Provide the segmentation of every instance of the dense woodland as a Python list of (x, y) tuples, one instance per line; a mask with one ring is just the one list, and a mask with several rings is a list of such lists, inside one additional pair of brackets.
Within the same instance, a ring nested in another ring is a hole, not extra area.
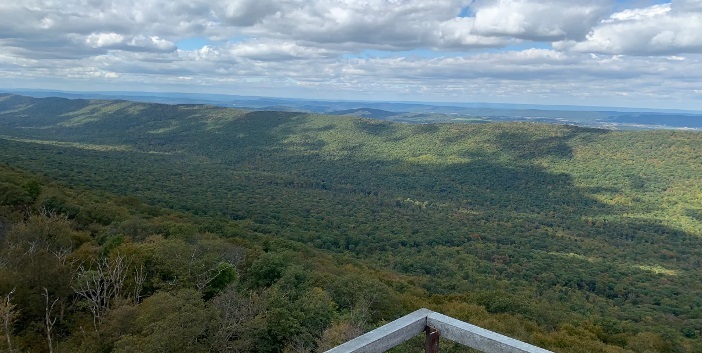
[[(56, 99), (0, 95), (0, 310), (0, 350), (16, 352), (318, 352), (423, 306), (558, 352), (702, 352), (702, 133), (679, 131), (623, 132), (531, 123), (449, 124), (399, 124), (358, 118), (277, 112), (254, 112), (206, 106)], [(446, 351), (463, 351), (460, 347), (445, 346)]]

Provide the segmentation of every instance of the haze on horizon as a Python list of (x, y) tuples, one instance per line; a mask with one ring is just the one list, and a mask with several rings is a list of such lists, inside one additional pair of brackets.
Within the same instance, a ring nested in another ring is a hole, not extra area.
[(213, 93), (319, 99), (558, 104), (702, 110), (702, 0), (649, 1), (645, 0), (433, 0), (92, 0), (23, 0), (0, 3), (0, 89), (51, 89), (73, 91), (145, 91)]

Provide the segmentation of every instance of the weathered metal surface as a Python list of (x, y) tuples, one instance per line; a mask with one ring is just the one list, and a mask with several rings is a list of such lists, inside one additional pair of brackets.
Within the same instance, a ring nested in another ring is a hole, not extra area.
[(332, 349), (325, 353), (379, 353), (384, 352), (396, 346), (421, 333), (425, 329), (427, 315), (432, 312), (427, 309), (420, 309), (354, 339)]
[(552, 352), (530, 344), (464, 322), (439, 313), (431, 312), (427, 318), (427, 325), (439, 330), (444, 338), (454, 341), (461, 344), (481, 351), (487, 353), (554, 353)]

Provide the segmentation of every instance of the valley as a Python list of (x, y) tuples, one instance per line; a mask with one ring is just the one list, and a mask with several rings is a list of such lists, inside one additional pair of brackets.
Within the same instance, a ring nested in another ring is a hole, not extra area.
[[(146, 244), (148, 236), (161, 235), (164, 242), (186, 239), (231, 242), (251, 253), (236, 266), (244, 289), (269, 291), (272, 299), (285, 287), (300, 298), (316, 292), (319, 307), (329, 319), (306, 327), (318, 336), (298, 335), (309, 346), (319, 345), (321, 333), (332, 325), (350, 321), (361, 302), (339, 289), (343, 284), (329, 276), (368, 277), (369, 288), (382, 288), (383, 295), (372, 306), (378, 312), (364, 319), (368, 327), (423, 306), (562, 352), (694, 352), (701, 349), (702, 322), (702, 132), (673, 130), (618, 131), (580, 126), (515, 121), (503, 122), (416, 124), (307, 112), (246, 110), (205, 105), (174, 105), (105, 100), (77, 100), (0, 95), (0, 163), (6, 166), (2, 174), (31, 173), (3, 183), (22, 185), (28, 177), (59, 189), (70, 188), (71, 198), (40, 196), (25, 202), (28, 207), (44, 207), (77, 223), (74, 231), (94, 237), (81, 241), (110, 254), (110, 244)], [(295, 342), (286, 340), (285, 329), (266, 320), (265, 351), (279, 351)], [(84, 214), (104, 197), (130, 217), (105, 216), (102, 226), (92, 226), (101, 216)], [(252, 276), (254, 263), (298, 269), (285, 276)], [(78, 348), (77, 325), (66, 322), (60, 335), (65, 343)], [(2, 203), (6, 219), (21, 223), (19, 210)], [(169, 292), (154, 274), (150, 297)], [(127, 227), (144, 218), (144, 227)], [(220, 295), (224, 289), (216, 287), (210, 295)], [(303, 322), (304, 314), (289, 314)], [(295, 277), (307, 287), (295, 286)], [(10, 289), (8, 279), (0, 287)]]

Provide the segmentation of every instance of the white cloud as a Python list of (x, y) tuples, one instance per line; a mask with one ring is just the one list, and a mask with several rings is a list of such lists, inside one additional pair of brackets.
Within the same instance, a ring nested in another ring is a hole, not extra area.
[[(280, 95), (292, 95), (324, 98), (347, 97), (375, 99), (382, 97), (410, 100), (451, 100), (549, 102), (553, 103), (607, 105), (620, 92), (628, 92), (629, 96), (619, 96), (619, 101), (638, 102), (667, 104), (682, 97), (701, 99), (694, 91), (702, 80), (702, 56), (658, 58), (629, 56), (595, 55), (539, 49), (428, 58), (409, 56), (338, 59), (292, 43), (276, 42), (242, 42), (218, 48), (207, 46), (198, 50), (157, 53), (118, 51), (74, 61), (58, 60), (43, 60), (39, 62), (7, 62), (0, 56), (0, 76), (10, 77), (3, 72), (22, 72), (14, 80), (38, 77), (70, 77), (76, 80), (89, 80), (94, 84), (112, 85), (116, 82), (164, 87), (171, 90), (189, 90), (195, 87), (217, 87), (230, 93)], [(22, 70), (12, 69), (24, 65)]]
[(544, 40), (551, 41), (568, 39), (575, 40), (583, 38), (606, 14), (607, 6), (606, 2), (595, 0), (574, 1), (564, 0), (547, 0), (543, 1), (529, 0), (491, 0), (477, 2), (474, 32), (478, 34), (497, 36), (505, 36), (537, 41)]
[[(672, 99), (676, 92), (699, 104), (699, 84), (702, 80), (700, 57), (702, 47), (702, 0), (675, 0), (671, 3), (639, 8), (617, 1), (622, 10), (612, 14), (613, 0), (140, 0), (22, 0), (0, 2), (0, 82), (15, 82), (102, 82), (106, 85), (149, 85), (186, 90), (202, 87), (226, 90), (257, 89), (258, 94), (292, 93), (330, 95), (334, 92), (346, 92), (352, 96), (449, 99), (486, 100), (497, 98), (539, 97), (604, 100), (620, 92), (629, 93), (624, 99), (644, 101)], [(197, 50), (178, 50), (175, 43), (185, 40), (203, 41)]]
[[(460, 11), (470, 4), (471, 0), (440, 0), (428, 2), (423, 0), (198, 0), (104, 0), (100, 1), (68, 0), (58, 2), (47, 0), (27, 0), (23, 2), (7, 2), (0, 4), (3, 20), (0, 24), (0, 45), (19, 48), (13, 52), (17, 55), (52, 57), (78, 57), (102, 54), (104, 50), (157, 51), (172, 50), (171, 43), (185, 38), (204, 37), (220, 41), (244, 37), (267, 38), (314, 47), (352, 52), (359, 52), (367, 49), (390, 50), (409, 50), (417, 48), (449, 49), (466, 48), (498, 47), (513, 42), (507, 38), (498, 38), (472, 33), (473, 19), (458, 18)], [(46, 42), (51, 42), (55, 50), (47, 50)], [(75, 50), (62, 50), (72, 46)]]
[(155, 36), (148, 37), (143, 35), (127, 36), (116, 33), (93, 33), (84, 38), (87, 45), (93, 48), (97, 48), (118, 50), (139, 51), (172, 51), (176, 49), (175, 44), (171, 42)]
[(242, 42), (231, 45), (226, 49), (235, 57), (263, 61), (282, 61), (300, 59), (304, 59), (328, 57), (335, 57), (339, 52), (318, 48), (303, 46), (293, 42), (272, 40), (258, 41), (250, 41)]
[(433, 47), (438, 48), (469, 48), (492, 47), (500, 47), (516, 41), (507, 38), (492, 36), (475, 35), (473, 32), (475, 18), (463, 18), (455, 18), (445, 21), (438, 25), (438, 30)]
[(702, 1), (685, 0), (638, 9), (628, 9), (612, 15), (598, 26), (582, 41), (566, 41), (555, 43), (554, 47), (563, 50), (612, 54), (641, 55), (671, 55), (685, 53), (702, 53)]
[(123, 35), (115, 33), (94, 33), (87, 36), (85, 40), (88, 45), (94, 48), (113, 47), (117, 45), (121, 45), (125, 41), (125, 37)]
[(472, 2), (465, 0), (441, 0), (428, 2), (424, 0), (316, 0), (309, 1), (286, 0), (272, 4), (260, 3), (266, 9), (259, 11), (247, 1), (241, 2), (245, 5), (240, 13), (256, 10), (256, 14), (243, 32), (258, 37), (267, 37), (295, 41), (313, 46), (333, 47), (340, 50), (359, 51), (364, 49), (403, 50), (418, 48), (433, 48), (438, 49), (498, 47), (511, 41), (472, 33), (473, 19), (462, 18), (458, 17), (462, 9)]
[(220, 5), (219, 10), (227, 22), (235, 26), (251, 26), (259, 22), (265, 18), (283, 9), (284, 6), (283, 1), (269, 0), (229, 0)]
[(702, 0), (672, 0), (672, 8), (674, 11), (685, 12), (702, 12)]
[(150, 51), (172, 51), (176, 48), (174, 43), (170, 41), (160, 38), (157, 36), (150, 36), (138, 35), (131, 38), (127, 45), (130, 48), (135, 48), (139, 50)]
[(644, 8), (625, 9), (625, 10), (610, 15), (610, 19), (604, 20), (603, 23), (610, 23), (618, 21), (638, 21), (652, 18), (653, 17), (664, 15), (671, 11), (671, 6), (668, 2), (667, 4), (659, 4)]

